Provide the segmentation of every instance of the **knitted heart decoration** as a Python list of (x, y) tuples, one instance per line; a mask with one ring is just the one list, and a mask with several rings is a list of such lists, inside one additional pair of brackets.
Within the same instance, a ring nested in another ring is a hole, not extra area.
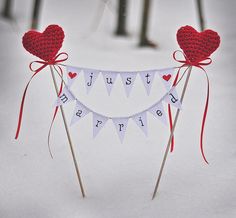
[(34, 30), (31, 30), (24, 34), (22, 41), (24, 47), (27, 51), (45, 61), (48, 61), (54, 58), (62, 46), (62, 45), (64, 38), (64, 32), (62, 28), (60, 26), (56, 25), (49, 25), (44, 31), (43, 33), (38, 32)]
[(183, 51), (189, 61), (193, 63), (197, 63), (204, 60), (210, 56), (219, 46), (220, 42), (220, 38), (217, 32), (210, 30), (206, 30), (202, 32), (197, 32), (193, 27), (189, 26), (184, 26), (179, 29), (177, 33), (177, 40), (180, 47)]

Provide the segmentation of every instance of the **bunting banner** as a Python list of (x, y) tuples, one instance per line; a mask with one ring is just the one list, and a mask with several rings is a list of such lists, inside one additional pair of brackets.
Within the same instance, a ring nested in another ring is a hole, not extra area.
[(135, 83), (138, 74), (143, 82), (143, 84), (148, 96), (151, 90), (152, 84), (155, 78), (155, 74), (159, 74), (161, 80), (163, 84), (167, 91), (171, 89), (172, 83), (172, 78), (175, 68), (158, 69), (154, 69), (142, 71), (134, 71), (130, 72), (126, 71), (111, 71), (95, 69), (86, 68), (82, 68), (71, 66), (66, 66), (67, 74), (68, 87), (70, 87), (77, 78), (77, 75), (83, 73), (84, 77), (85, 86), (88, 94), (89, 93), (98, 77), (101, 72), (108, 95), (110, 95), (116, 81), (118, 75), (120, 75), (124, 88), (127, 97), (129, 97), (132, 89)]
[[(210, 82), (206, 71), (204, 67), (212, 63), (210, 56), (220, 45), (220, 37), (217, 32), (210, 30), (206, 30), (202, 32), (198, 32), (192, 27), (188, 25), (180, 28), (176, 34), (177, 41), (182, 51), (178, 50), (173, 52), (173, 59), (178, 62), (181, 66), (162, 69), (155, 69), (140, 71), (124, 71), (104, 70), (70, 66), (63, 64), (68, 58), (68, 54), (65, 52), (58, 53), (61, 48), (65, 37), (63, 29), (57, 25), (49, 25), (42, 33), (32, 30), (25, 33), (22, 39), (22, 44), (26, 50), (41, 59), (33, 61), (29, 64), (29, 70), (33, 73), (25, 87), (21, 101), (15, 139), (17, 139), (20, 132), (24, 108), (25, 100), (28, 88), (35, 76), (42, 72), (45, 68), (49, 67), (51, 72), (57, 97), (55, 103), (55, 109), (52, 117), (48, 135), (48, 148), (52, 157), (50, 146), (50, 133), (59, 108), (61, 113), (66, 132), (73, 161), (83, 198), (85, 194), (73, 146), (63, 108), (69, 103), (74, 103), (74, 109), (71, 115), (71, 126), (76, 124), (88, 114), (92, 114), (93, 139), (95, 138), (104, 127), (109, 120), (113, 123), (116, 132), (121, 143), (124, 141), (130, 120), (132, 120), (147, 137), (148, 133), (148, 125), (147, 114), (150, 113), (159, 121), (165, 125), (169, 123), (170, 129), (170, 134), (155, 187), (152, 200), (156, 195), (169, 150), (172, 151), (174, 144), (174, 133), (180, 110), (182, 109), (182, 103), (193, 67), (197, 68), (205, 74), (207, 84), (205, 105), (202, 118), (200, 137), (200, 151), (205, 162), (208, 163), (204, 153), (203, 144), (204, 131), (208, 108), (210, 93)], [(96, 112), (81, 102), (74, 94), (72, 90), (73, 85), (80, 74), (83, 74), (86, 92), (89, 93), (92, 89), (98, 78), (101, 74), (108, 94), (110, 96), (119, 75), (122, 82), (126, 96), (129, 97), (134, 86), (138, 75), (140, 78), (148, 96), (151, 91), (153, 82), (157, 73), (165, 89), (165, 93), (154, 104), (142, 111), (127, 116), (115, 117), (110, 117)], [(176, 88), (186, 73), (187, 74), (181, 95), (180, 101)], [(173, 124), (172, 119), (171, 105), (177, 109)], [(59, 90), (54, 72), (61, 78)], [(65, 74), (61, 67), (66, 67), (66, 81), (64, 81)], [(178, 69), (175, 76), (174, 73), (175, 69)]]
[[(143, 132), (147, 136), (148, 132), (147, 111), (155, 117), (165, 125), (167, 125), (167, 121), (166, 114), (163, 104), (165, 102), (174, 106), (181, 109), (181, 102), (179, 101), (177, 92), (175, 87), (170, 88), (170, 90), (163, 95), (161, 99), (160, 99), (151, 106), (140, 112), (124, 117), (109, 117), (98, 113), (84, 105), (81, 101), (77, 99), (71, 89), (71, 85), (76, 77), (70, 78), (61, 93), (57, 98), (55, 106), (63, 105), (73, 101), (75, 102), (74, 111), (73, 111), (70, 125), (73, 125), (88, 114), (92, 112), (93, 122), (93, 138), (95, 138), (105, 125), (108, 120), (112, 120), (116, 131), (121, 142), (122, 143), (124, 139), (129, 120), (132, 119), (136, 124)], [(103, 71), (99, 70), (85, 69), (73, 67), (66, 67), (71, 70), (66, 73), (74, 75), (82, 72), (90, 74), (90, 80), (85, 80), (86, 86), (88, 83), (93, 85), (100, 71), (103, 76), (105, 83), (108, 81), (107, 86), (108, 95), (111, 91), (118, 74), (120, 74), (126, 91), (127, 96), (129, 96), (130, 91), (135, 81), (135, 79), (138, 73), (136, 71), (135, 73)], [(153, 75), (149, 78), (151, 83), (151, 78), (155, 78), (154, 77), (154, 72), (160, 72), (158, 71), (149, 71), (152, 73), (148, 74), (149, 70), (144, 72), (139, 72), (139, 74), (144, 75)], [(131, 85), (129, 88), (125, 86), (129, 84)], [(71, 69), (75, 70), (72, 73)], [(166, 84), (166, 81), (163, 82)]]

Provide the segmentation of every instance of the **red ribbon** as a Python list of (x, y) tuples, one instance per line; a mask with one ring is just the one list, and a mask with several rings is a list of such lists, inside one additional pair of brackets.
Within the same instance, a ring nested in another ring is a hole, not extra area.
[[(20, 132), (22, 120), (23, 115), (24, 105), (26, 95), (29, 85), (33, 78), (47, 66), (50, 65), (57, 65), (60, 70), (62, 76), (62, 71), (61, 67), (56, 64), (58, 64), (63, 62), (67, 60), (68, 58), (68, 54), (64, 52), (57, 54), (53, 59), (52, 59), (48, 61), (34, 61), (29, 64), (29, 67), (32, 72), (34, 72), (27, 84), (24, 90), (21, 102), (17, 128), (15, 138), (16, 140), (18, 137)], [(35, 69), (33, 69), (33, 65), (34, 63), (41, 64), (41, 66)], [(54, 114), (52, 122), (54, 121), (58, 108), (56, 108)], [(60, 56), (64, 55), (65, 55), (65, 57), (59, 59)], [(61, 85), (60, 90), (59, 95), (62, 89), (62, 82)], [(49, 134), (50, 136), (50, 131)], [(51, 130), (51, 127), (50, 128)]]
[[(173, 53), (173, 58), (178, 62), (183, 64), (179, 67), (173, 86), (175, 86), (178, 79), (179, 74), (180, 70), (184, 67), (194, 66), (199, 68), (203, 70), (206, 76), (207, 82), (207, 94), (206, 99), (203, 116), (202, 119), (201, 129), (200, 140), (200, 148), (202, 156), (205, 162), (208, 164), (208, 162), (205, 156), (203, 146), (203, 142), (205, 123), (207, 115), (209, 100), (209, 91), (210, 93), (209, 86), (209, 79), (207, 74), (205, 70), (202, 66), (206, 66), (212, 63), (212, 62), (211, 58), (206, 58), (206, 59), (195, 62), (191, 62), (183, 52), (179, 50), (178, 50)], [(170, 105), (168, 105), (168, 109), (170, 125), (170, 129), (172, 130), (172, 117), (171, 112)], [(185, 60), (181, 60), (176, 58), (176, 55), (178, 52), (182, 54), (184, 56)], [(171, 152), (173, 151), (174, 147), (174, 139), (172, 136)]]

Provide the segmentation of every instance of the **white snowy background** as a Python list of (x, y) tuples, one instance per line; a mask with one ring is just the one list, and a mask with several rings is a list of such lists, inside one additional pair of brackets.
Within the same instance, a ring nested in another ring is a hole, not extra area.
[[(31, 84), (27, 95), (21, 135), (18, 140), (14, 139), (20, 103), (24, 87), (32, 73), (28, 69), (29, 62), (37, 59), (25, 51), (21, 43), (22, 34), (28, 30), (32, 0), (15, 1), (14, 12), (17, 22), (10, 23), (1, 18), (0, 23), (0, 131), (0, 218), (70, 218), (74, 217), (89, 218), (132, 218), (177, 217), (181, 218), (198, 217), (231, 218), (236, 217), (236, 154), (235, 131), (236, 91), (235, 56), (236, 42), (235, 19), (236, 2), (232, 0), (225, 1), (215, 0), (203, 1), (208, 28), (218, 31), (221, 37), (221, 47), (212, 55), (213, 63), (206, 67), (211, 83), (210, 103), (205, 132), (205, 152), (210, 165), (205, 164), (200, 154), (199, 145), (200, 124), (204, 106), (206, 91), (206, 83), (204, 73), (198, 69), (193, 70), (177, 126), (175, 136), (175, 153), (169, 154), (157, 196), (152, 202), (151, 198), (170, 130), (150, 115), (148, 116), (149, 134), (147, 139), (133, 121), (129, 122), (124, 143), (120, 143), (113, 124), (109, 121), (94, 141), (92, 137), (92, 115), (87, 116), (70, 129), (87, 197), (82, 199), (76, 176), (62, 120), (59, 113), (53, 128), (51, 140), (54, 159), (50, 158), (47, 146), (47, 134), (53, 111), (53, 104), (56, 98), (49, 69), (43, 70)], [(142, 70), (175, 66), (179, 65), (172, 58), (172, 52), (179, 48), (175, 36), (177, 29), (184, 25), (191, 25), (198, 29), (195, 1), (184, 0), (174, 1), (153, 1), (151, 13), (150, 38), (158, 43), (159, 49), (137, 48), (142, 1), (130, 1), (129, 7), (128, 24), (129, 38), (114, 38), (117, 2), (113, 0), (105, 10), (96, 31), (92, 27), (99, 16), (99, 8), (103, 7), (103, 1), (72, 1), (52, 0), (44, 2), (38, 30), (43, 31), (48, 24), (57, 24), (63, 27), (66, 35), (62, 50), (68, 52), (69, 56), (68, 64), (84, 67), (118, 70)], [(130, 98), (126, 97), (119, 77), (109, 98), (101, 77), (97, 81), (90, 94), (86, 94), (82, 75), (73, 88), (78, 98), (96, 111), (111, 116), (128, 115), (145, 109), (157, 100), (164, 92), (163, 83), (157, 78), (154, 82), (151, 95), (147, 96), (141, 81), (137, 76)], [(69, 121), (73, 108), (73, 104), (65, 106), (66, 116)], [(177, 91), (181, 91), (182, 83)]]

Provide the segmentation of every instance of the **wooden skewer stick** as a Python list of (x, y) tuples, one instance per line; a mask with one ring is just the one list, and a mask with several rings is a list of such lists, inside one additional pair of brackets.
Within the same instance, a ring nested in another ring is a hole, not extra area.
[[(159, 185), (163, 171), (167, 157), (168, 154), (170, 149), (171, 142), (174, 132), (179, 115), (180, 111), (180, 109), (178, 109), (176, 113), (173, 125), (172, 130), (170, 134), (167, 146), (165, 152), (162, 162), (160, 170), (157, 181), (155, 187), (154, 192), (152, 197), (152, 201), (155, 198)], [(190, 66), (188, 70), (187, 76), (183, 89), (181, 96), (180, 102), (182, 103), (186, 90), (189, 80), (192, 68), (192, 66)]]
[[(59, 105), (62, 116), (66, 132), (70, 148), (70, 149), (72, 156), (74, 165), (77, 175), (77, 176), (79, 183), (81, 191), (83, 198), (85, 197), (85, 194), (83, 186), (82, 181), (80, 174), (78, 165), (75, 154), (71, 138), (68, 126), (66, 120), (64, 111), (62, 105)], [(58, 87), (56, 81), (56, 80), (52, 66), (50, 64), (50, 68), (53, 81), (54, 85), (57, 94), (57, 96), (59, 92)]]

